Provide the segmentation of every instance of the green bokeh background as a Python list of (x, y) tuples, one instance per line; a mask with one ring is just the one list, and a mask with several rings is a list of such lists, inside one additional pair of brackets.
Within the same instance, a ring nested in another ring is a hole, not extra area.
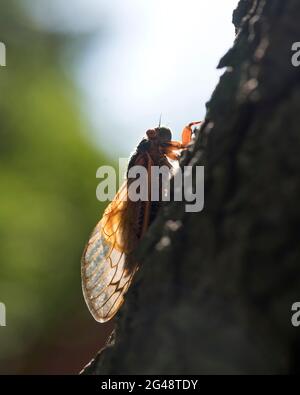
[(97, 184), (96, 169), (101, 165), (111, 163), (104, 153), (95, 148), (89, 137), (87, 124), (80, 110), (80, 96), (73, 83), (64, 62), (66, 55), (75, 56), (76, 50), (82, 43), (83, 38), (41, 31), (37, 27), (21, 1), (1, 1), (0, 24), (0, 40), (7, 46), (7, 66), (0, 68), (0, 217), (0, 301), (5, 303), (7, 311), (7, 327), (0, 327), (0, 373), (74, 373), (86, 363), (94, 350), (101, 346), (110, 328), (96, 324), (89, 315), (82, 299), (80, 281), (80, 257), (89, 233), (103, 211), (103, 205), (96, 200), (95, 192)]

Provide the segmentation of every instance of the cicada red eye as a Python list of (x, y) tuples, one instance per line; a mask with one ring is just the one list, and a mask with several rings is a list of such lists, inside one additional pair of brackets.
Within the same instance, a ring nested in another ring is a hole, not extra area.
[(154, 129), (149, 129), (146, 133), (149, 139), (155, 139), (157, 136), (157, 131)]

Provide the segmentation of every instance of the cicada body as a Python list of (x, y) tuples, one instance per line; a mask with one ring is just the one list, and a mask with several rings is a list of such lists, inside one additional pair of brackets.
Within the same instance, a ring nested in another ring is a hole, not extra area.
[[(153, 220), (159, 207), (159, 202), (151, 202), (150, 198), (146, 201), (131, 201), (128, 195), (128, 189), (133, 179), (127, 178), (113, 200), (106, 209), (101, 220), (97, 224), (84, 250), (81, 263), (82, 288), (86, 303), (95, 320), (99, 322), (105, 322), (111, 319), (122, 305), (126, 293), (138, 268), (138, 264), (134, 257), (134, 251)], [(152, 166), (163, 166), (172, 167), (168, 159), (177, 160), (178, 156), (177, 151), (186, 148), (190, 142), (192, 133), (191, 127), (201, 122), (194, 122), (184, 128), (182, 142), (171, 141), (172, 134), (169, 129), (162, 127), (155, 128), (147, 131), (147, 137), (142, 140), (129, 161), (128, 170), (137, 165), (146, 168), (150, 177)]]

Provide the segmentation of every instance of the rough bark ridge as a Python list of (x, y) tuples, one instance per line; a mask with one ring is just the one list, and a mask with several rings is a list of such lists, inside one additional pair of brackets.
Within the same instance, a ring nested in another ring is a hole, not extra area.
[[(300, 69), (291, 65), (292, 44), (300, 40), (300, 0), (241, 0), (233, 18), (238, 33), (233, 47), (222, 59), (219, 67), (227, 67), (207, 107), (207, 117), (192, 149), (183, 159), (183, 164), (205, 165), (205, 208), (201, 213), (189, 214), (184, 211), (184, 203), (171, 203), (165, 206), (140, 247), (139, 256), (143, 265), (127, 296), (126, 303), (117, 319), (116, 343), (99, 354), (86, 370), (86, 374), (101, 374), (252, 373), (284, 373), (299, 372), (299, 330), (291, 326), (291, 305), (300, 299), (300, 257), (299, 234), (300, 212), (299, 206), (300, 138), (299, 128), (300, 114)], [(171, 243), (163, 248), (160, 242), (163, 237), (168, 237)], [(171, 221), (180, 221), (180, 228), (171, 226)]]

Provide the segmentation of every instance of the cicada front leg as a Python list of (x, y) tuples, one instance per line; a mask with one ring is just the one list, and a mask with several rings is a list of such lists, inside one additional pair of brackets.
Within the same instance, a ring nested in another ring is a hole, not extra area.
[(182, 134), (182, 148), (186, 148), (190, 143), (192, 139), (192, 127), (196, 125), (198, 125), (202, 123), (201, 121), (195, 121), (197, 122), (192, 122), (186, 126), (184, 128)]
[(183, 149), (187, 148), (190, 143), (192, 139), (192, 127), (196, 125), (198, 125), (202, 123), (201, 121), (196, 121), (198, 122), (192, 122), (186, 126), (184, 128), (182, 134), (182, 141), (172, 141), (168, 143), (168, 147), (166, 148), (165, 153), (168, 158), (172, 160), (178, 160), (180, 156), (178, 153), (174, 152)]

